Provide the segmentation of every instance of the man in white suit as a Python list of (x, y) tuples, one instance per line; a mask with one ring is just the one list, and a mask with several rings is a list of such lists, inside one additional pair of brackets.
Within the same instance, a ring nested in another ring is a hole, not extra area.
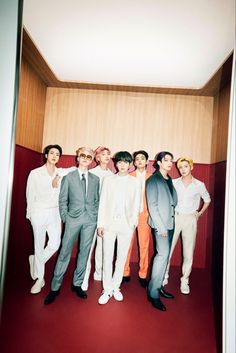
[[(118, 301), (123, 301), (123, 296), (120, 290), (120, 285), (122, 281), (124, 266), (134, 230), (137, 225), (140, 208), (141, 194), (141, 189), (140, 184), (136, 178), (128, 174), (130, 165), (132, 161), (132, 157), (128, 151), (122, 151), (115, 154), (114, 160), (118, 173), (114, 175), (106, 177), (103, 182), (99, 206), (98, 217), (98, 235), (103, 237), (103, 292), (98, 301), (101, 304), (106, 304), (112, 296)], [(117, 253), (114, 272), (112, 274), (115, 243), (117, 239)]]
[[(49, 145), (44, 148), (44, 156), (46, 161), (44, 165), (38, 168), (31, 170), (27, 180), (26, 194), (27, 204), (27, 211), (26, 218), (30, 220), (32, 226), (34, 239), (34, 254), (29, 256), (30, 274), (33, 280), (36, 280), (30, 291), (32, 295), (39, 293), (45, 284), (44, 277), (46, 263), (59, 248), (61, 240), (61, 220), (59, 212), (59, 206), (58, 202), (60, 189), (60, 179), (70, 172), (75, 170), (76, 166), (69, 168), (57, 168), (56, 166), (62, 154), (62, 147), (56, 144), (54, 145)], [(46, 231), (48, 236), (48, 240), (45, 247)], [(55, 185), (54, 182), (55, 178), (57, 180)]]

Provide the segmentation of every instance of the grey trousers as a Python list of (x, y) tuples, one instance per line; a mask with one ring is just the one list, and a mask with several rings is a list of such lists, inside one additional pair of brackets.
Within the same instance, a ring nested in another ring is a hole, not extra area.
[(51, 285), (51, 290), (55, 291), (60, 289), (62, 284), (63, 278), (69, 264), (73, 248), (80, 235), (80, 244), (76, 267), (74, 271), (73, 280), (73, 285), (77, 286), (81, 286), (83, 282), (84, 277), (88, 258), (94, 234), (96, 227), (96, 223), (92, 223), (89, 219), (84, 220), (77, 220), (69, 219), (65, 225), (65, 232), (63, 237), (62, 244), (54, 272), (54, 274)]
[(153, 298), (159, 298), (159, 289), (161, 289), (165, 273), (169, 258), (170, 252), (173, 236), (173, 230), (168, 230), (168, 236), (164, 237), (164, 236), (159, 235), (156, 229), (152, 229), (153, 235), (155, 237), (156, 249), (156, 254), (154, 258), (153, 263), (150, 282), (149, 283), (147, 291), (148, 295)]

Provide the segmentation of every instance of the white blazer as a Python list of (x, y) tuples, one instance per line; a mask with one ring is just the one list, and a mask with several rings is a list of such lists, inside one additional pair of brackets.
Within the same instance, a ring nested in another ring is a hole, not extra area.
[[(98, 221), (97, 226), (98, 228), (102, 227), (108, 230), (112, 224), (115, 214), (115, 206), (114, 197), (117, 186), (117, 181), (118, 175), (117, 174), (106, 177), (103, 182), (100, 198), (98, 214)], [(133, 229), (137, 226), (138, 222), (138, 218), (140, 210), (141, 194), (141, 186), (138, 180), (133, 176), (128, 175), (126, 192), (125, 199), (125, 216), (128, 224), (131, 229)]]

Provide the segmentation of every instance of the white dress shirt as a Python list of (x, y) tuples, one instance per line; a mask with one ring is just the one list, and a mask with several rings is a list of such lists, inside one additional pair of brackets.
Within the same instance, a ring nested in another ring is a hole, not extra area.
[(60, 190), (60, 182), (58, 188), (53, 188), (52, 184), (52, 180), (54, 179), (56, 175), (62, 177), (66, 175), (70, 172), (76, 169), (76, 167), (66, 168), (59, 168), (55, 167), (54, 175), (50, 176), (47, 170), (46, 164), (42, 166), (31, 171), (28, 177), (26, 190), (27, 208), (26, 214), (26, 218), (30, 219), (33, 213), (39, 210), (53, 208), (58, 207), (58, 202)]
[(177, 193), (178, 199), (177, 205), (175, 209), (175, 211), (181, 214), (192, 214), (196, 212), (198, 210), (200, 203), (201, 198), (202, 198), (204, 202), (208, 203), (211, 201), (210, 196), (206, 188), (204, 183), (193, 177), (192, 178), (192, 182), (187, 186), (184, 185), (182, 181), (182, 177), (175, 179), (173, 179), (173, 183)]
[(88, 170), (84, 171), (81, 171), (78, 167), (78, 171), (80, 178), (81, 181), (82, 179), (82, 175), (84, 175), (86, 182), (86, 193), (87, 195), (88, 185)]
[(136, 172), (136, 176), (140, 183), (141, 187), (141, 198), (140, 209), (140, 213), (143, 212), (144, 207), (143, 202), (144, 194), (145, 190), (146, 174), (146, 170), (142, 172), (139, 172), (137, 169)]

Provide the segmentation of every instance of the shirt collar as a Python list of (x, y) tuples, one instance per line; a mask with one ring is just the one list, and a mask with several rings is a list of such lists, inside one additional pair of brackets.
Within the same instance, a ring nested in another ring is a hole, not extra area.
[(86, 175), (85, 176), (86, 179), (88, 175), (88, 170), (84, 171), (82, 171), (78, 168), (77, 167), (80, 178), (82, 178), (82, 174)]

